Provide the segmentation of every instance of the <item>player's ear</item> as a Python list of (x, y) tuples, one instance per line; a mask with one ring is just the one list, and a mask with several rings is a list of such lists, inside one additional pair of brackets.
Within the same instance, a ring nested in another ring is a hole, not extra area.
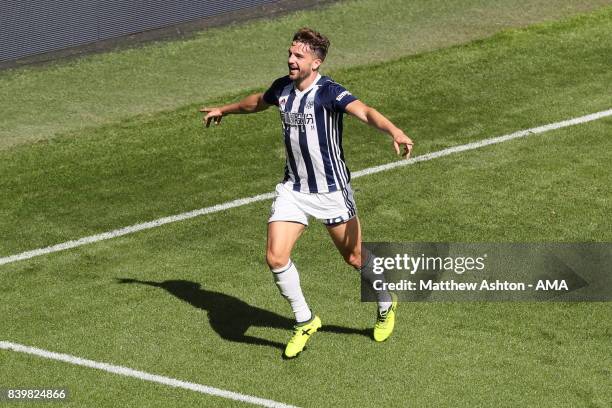
[(321, 64), (322, 64), (322, 60), (318, 58), (314, 59), (314, 60), (312, 64), (312, 67), (314, 71), (318, 70)]

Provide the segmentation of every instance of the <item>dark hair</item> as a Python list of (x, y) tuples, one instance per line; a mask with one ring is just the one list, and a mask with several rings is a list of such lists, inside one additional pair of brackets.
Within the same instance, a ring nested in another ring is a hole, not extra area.
[(302, 43), (308, 45), (311, 49), (322, 61), (325, 60), (330, 44), (330, 42), (328, 38), (318, 32), (306, 27), (303, 27), (296, 32), (293, 37), (293, 42), (297, 42)]

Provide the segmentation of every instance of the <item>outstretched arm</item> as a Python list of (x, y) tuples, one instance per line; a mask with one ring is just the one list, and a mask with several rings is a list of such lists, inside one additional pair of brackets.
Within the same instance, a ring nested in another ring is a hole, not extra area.
[(407, 159), (409, 158), (414, 144), (412, 140), (406, 136), (404, 132), (393, 124), (392, 122), (375, 109), (368, 106), (359, 100), (355, 100), (347, 105), (345, 109), (348, 113), (366, 123), (391, 136), (393, 140), (394, 148), (397, 154), (400, 154), (400, 147), (403, 146), (403, 150), (402, 155)]
[(224, 105), (220, 107), (202, 107), (199, 111), (206, 114), (203, 119), (203, 123), (209, 128), (211, 121), (214, 121), (216, 125), (220, 124), (222, 117), (229, 114), (234, 114), (255, 113), (267, 109), (270, 105), (263, 100), (263, 93), (257, 93), (248, 96), (238, 102), (232, 104)]

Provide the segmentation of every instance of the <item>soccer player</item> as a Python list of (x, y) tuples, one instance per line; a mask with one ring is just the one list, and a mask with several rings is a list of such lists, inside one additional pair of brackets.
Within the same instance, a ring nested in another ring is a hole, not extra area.
[[(208, 128), (212, 122), (218, 125), (226, 114), (255, 113), (274, 105), (279, 108), (286, 154), (285, 178), (276, 186), (276, 195), (268, 222), (266, 260), (282, 296), (288, 300), (296, 320), (293, 335), (285, 348), (285, 357), (296, 357), (304, 348), (308, 340), (322, 325), (320, 318), (312, 312), (301, 290), (298, 269), (290, 258), (293, 247), (312, 217), (324, 223), (335, 245), (347, 263), (361, 272), (363, 277), (371, 282), (374, 276), (369, 272), (373, 256), (363, 254), (363, 266), (361, 249), (362, 237), (356, 206), (350, 184), (350, 173), (346, 165), (342, 148), (343, 114), (347, 113), (391, 136), (396, 153), (408, 158), (414, 143), (405, 133), (376, 110), (368, 106), (330, 78), (320, 74), (319, 70), (325, 59), (330, 43), (326, 37), (309, 28), (301, 28), (294, 36), (288, 52), (288, 75), (274, 81), (266, 92), (253, 94), (236, 103), (215, 107), (205, 107), (199, 110), (205, 114), (203, 121)], [(397, 302), (396, 297), (388, 292), (378, 292), (377, 296), (378, 310), (373, 336), (376, 341), (385, 341), (393, 332)]]

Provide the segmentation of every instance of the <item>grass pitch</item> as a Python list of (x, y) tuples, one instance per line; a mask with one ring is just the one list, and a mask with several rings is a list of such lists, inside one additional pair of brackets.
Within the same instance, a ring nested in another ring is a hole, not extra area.
[(109, 54), (93, 55), (44, 67), (36, 67), (0, 72), (0, 149), (34, 141), (45, 140), (73, 129), (85, 135), (94, 127), (145, 113), (156, 115), (161, 110), (173, 110), (197, 100), (226, 96), (229, 90), (266, 86), (271, 76), (284, 76), (287, 42), (298, 26), (314, 26), (331, 37), (334, 46), (326, 63), (328, 69), (335, 69), (412, 55), (488, 36), (503, 29), (558, 19), (611, 4), (611, 0), (465, 0), (460, 2), (435, 0), (349, 0), (323, 8), (295, 13), (270, 21), (257, 21), (234, 27), (208, 30), (187, 41), (162, 42)]
[[(323, 227), (313, 223), (296, 248), (293, 258), (301, 271), (304, 291), (326, 326), (300, 358), (289, 362), (280, 359), (282, 345), (289, 337), (290, 315), (262, 260), (269, 202), (263, 202), (68, 251), (4, 266), (0, 271), (0, 331), (4, 339), (301, 406), (507, 406), (604, 407), (612, 404), (610, 303), (454, 303), (400, 305), (397, 329), (390, 341), (376, 345), (368, 336), (374, 320), (374, 305), (359, 303), (358, 277), (337, 255)], [(91, 129), (87, 134), (68, 134), (43, 143), (17, 147), (0, 153), (2, 256), (130, 224), (272, 190), (284, 165), (276, 113), (228, 117), (220, 128), (201, 130), (195, 103), (181, 108)], [(356, 197), (367, 241), (610, 241), (612, 119), (596, 121), (355, 180)], [(397, 122), (417, 141), (417, 154), (610, 108), (612, 8), (564, 21), (501, 33), (489, 39), (384, 63), (336, 71), (334, 78)], [(67, 386), (73, 392), (68, 406), (237, 406), (242, 404), (8, 352), (0, 352), (0, 370), (6, 386)], [(355, 170), (395, 159), (388, 139), (352, 120), (347, 120), (345, 147), (350, 167)], [(228, 94), (212, 103), (239, 97)]]

